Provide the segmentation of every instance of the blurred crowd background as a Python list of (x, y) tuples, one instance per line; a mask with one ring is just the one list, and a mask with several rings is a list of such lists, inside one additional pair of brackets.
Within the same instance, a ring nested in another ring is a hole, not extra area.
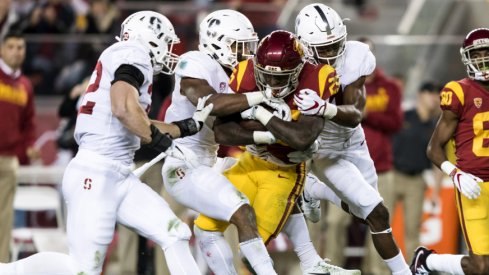
[[(460, 60), (459, 49), (466, 34), (475, 27), (489, 27), (489, 1), (484, 0), (219, 0), (132, 1), (126, 0), (0, 0), (0, 39), (9, 32), (22, 33), (27, 43), (26, 57), (21, 70), (32, 82), (35, 102), (36, 149), (40, 152), (40, 159), (31, 159), (19, 155), (21, 166), (18, 183), (53, 184), (59, 183), (63, 168), (77, 150), (72, 136), (76, 115), (76, 101), (85, 89), (87, 81), (101, 52), (116, 41), (122, 20), (128, 15), (138, 10), (154, 10), (166, 15), (172, 22), (181, 41), (174, 51), (179, 54), (197, 49), (199, 23), (208, 12), (218, 9), (229, 8), (237, 10), (248, 16), (260, 38), (277, 29), (293, 31), (295, 17), (301, 8), (313, 2), (320, 2), (330, 6), (347, 19), (348, 41), (366, 36), (372, 43), (380, 73), (394, 83), (400, 92), (402, 110), (406, 112), (421, 108), (428, 108), (428, 137), (437, 117), (438, 93), (446, 82), (466, 77), (465, 69)], [(415, 242), (434, 246), (439, 245), (447, 253), (464, 250), (458, 231), (448, 227), (458, 227), (450, 182), (445, 184), (437, 199), (431, 199), (431, 186), (442, 180), (430, 169), (403, 171), (403, 161), (397, 153), (410, 144), (411, 136), (402, 136), (403, 130), (411, 122), (399, 121), (395, 131), (388, 134), (389, 143), (394, 139), (394, 150), (387, 153), (393, 158), (387, 168), (376, 171), (380, 173), (390, 170), (422, 178), (422, 185), (428, 188), (422, 214), (423, 222), (419, 231), (420, 237)], [(328, 205), (324, 202), (322, 222), (311, 225), (316, 246), (323, 256), (332, 257), (334, 264), (360, 268), (366, 249), (364, 249), (365, 227), (354, 222), (334, 232), (347, 238), (346, 245), (327, 238), (328, 227), (332, 233), (332, 221), (326, 218)], [(153, 107), (149, 116), (162, 119), (173, 87), (171, 76), (160, 75), (156, 78), (153, 90)], [(268, 247), (280, 255), (292, 260), (275, 262), (283, 265), (278, 274), (298, 274), (292, 266), (297, 264), (286, 238), (282, 236)], [(53, 213), (32, 214), (18, 211), (16, 215), (16, 227), (35, 226), (51, 226), (55, 218)], [(142, 239), (139, 243), (138, 274), (154, 274), (151, 244)], [(394, 231), (404, 249), (404, 225), (413, 222), (403, 217), (399, 206), (393, 213)], [(240, 152), (235, 148), (223, 148), (222, 155), (233, 155)], [(328, 255), (328, 247), (336, 247), (341, 256)], [(108, 268), (105, 274), (123, 274)], [(403, 255), (410, 256), (410, 250)], [(405, 198), (400, 195), (396, 200)]]

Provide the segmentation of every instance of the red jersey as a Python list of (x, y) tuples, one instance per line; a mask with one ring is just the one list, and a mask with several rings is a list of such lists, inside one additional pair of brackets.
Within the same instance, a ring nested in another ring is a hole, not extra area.
[(2, 120), (0, 123), (0, 131), (3, 135), (0, 135), (0, 155), (14, 156), (17, 155), (21, 163), (27, 163), (26, 149), (34, 144), (35, 138), (34, 111), (34, 103), (32, 87), (30, 82), (24, 75), (14, 78), (6, 74), (0, 69), (0, 116)]
[(392, 135), (401, 129), (403, 118), (403, 113), (401, 107), (402, 92), (399, 86), (391, 79), (385, 76), (380, 69), (376, 69), (373, 81), (365, 84), (366, 90), (366, 103), (365, 108), (367, 113), (366, 117), (362, 122), (362, 126), (364, 130), (369, 151), (377, 172), (385, 172), (390, 170), (393, 165)]
[[(327, 99), (337, 93), (339, 88), (339, 81), (334, 68), (328, 65), (314, 65), (306, 62), (302, 70), (299, 75), (299, 80), (298, 85), (294, 92), (283, 98), (290, 108), (292, 120), (296, 122), (301, 114), (293, 100), (294, 94), (303, 89), (310, 89), (317, 92), (322, 99)], [(254, 73), (253, 60), (247, 60), (239, 63), (235, 68), (229, 82), (229, 86), (237, 93), (243, 93), (256, 91), (260, 90), (256, 83)], [(287, 154), (296, 150), (279, 141), (275, 144), (264, 146), (268, 152), (285, 164), (291, 164), (288, 160)]]
[(456, 162), (458, 168), (479, 177), (485, 181), (489, 181), (489, 92), (475, 81), (465, 77), (464, 79), (447, 83), (440, 94), (441, 100), (440, 104), (442, 109), (451, 111), (458, 115), (458, 125), (454, 134)]

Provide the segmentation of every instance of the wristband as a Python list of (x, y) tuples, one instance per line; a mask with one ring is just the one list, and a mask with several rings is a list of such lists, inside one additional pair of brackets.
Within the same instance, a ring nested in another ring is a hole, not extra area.
[(337, 106), (334, 104), (328, 103), (326, 100), (326, 106), (325, 111), (323, 115), (324, 118), (329, 119), (333, 118), (337, 113)]
[(453, 177), (457, 170), (457, 167), (450, 162), (448, 161), (444, 161), (441, 165), (440, 167), (443, 172), (451, 177)]
[(245, 94), (249, 106), (252, 107), (259, 104), (263, 102), (265, 98), (262, 92), (252, 92), (248, 93), (244, 93), (244, 96)]
[(180, 129), (180, 137), (184, 137), (196, 134), (199, 130), (199, 126), (198, 128), (197, 123), (193, 118), (188, 118), (183, 120), (172, 122), (174, 124)]
[(276, 140), (272, 133), (268, 131), (254, 131), (253, 134), (253, 139), (255, 144), (271, 144), (275, 143)]
[(273, 116), (273, 114), (261, 106), (257, 106), (257, 108), (255, 114), (255, 118), (262, 123), (265, 127)]

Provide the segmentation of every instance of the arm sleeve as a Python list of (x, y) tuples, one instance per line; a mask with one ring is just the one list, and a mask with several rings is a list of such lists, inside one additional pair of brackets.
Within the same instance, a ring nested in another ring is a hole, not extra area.
[(118, 81), (123, 81), (133, 86), (139, 91), (139, 90), (141, 86), (144, 82), (144, 76), (142, 72), (136, 67), (132, 65), (127, 64), (123, 64), (119, 66), (119, 68), (115, 71), (114, 76), (114, 80), (110, 83), (113, 84)]

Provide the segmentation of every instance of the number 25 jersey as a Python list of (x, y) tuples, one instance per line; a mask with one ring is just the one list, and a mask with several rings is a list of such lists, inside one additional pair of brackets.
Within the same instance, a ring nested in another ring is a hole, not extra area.
[(462, 170), (479, 177), (485, 181), (489, 181), (489, 92), (487, 91), (475, 81), (467, 78), (457, 81), (452, 81), (446, 84), (440, 95), (441, 101), (440, 105), (443, 110), (449, 110), (458, 115), (459, 122), (454, 134), (456, 162), (457, 166)]

